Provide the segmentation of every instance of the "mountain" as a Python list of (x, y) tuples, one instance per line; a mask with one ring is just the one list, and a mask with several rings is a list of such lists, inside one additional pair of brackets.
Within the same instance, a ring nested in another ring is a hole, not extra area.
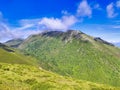
[(81, 80), (73, 79), (69, 77), (60, 76), (60, 75), (53, 73), (49, 71), (47, 71), (43, 69), (39, 66), (39, 68), (37, 64), (33, 64), (33, 58), (31, 57), (26, 56), (22, 54), (20, 54), (20, 52), (15, 49), (11, 49), (11, 48), (5, 45), (0, 43), (0, 90), (62, 90), (60, 89), (65, 90), (96, 90), (94, 89), (101, 90), (119, 90), (120, 88), (114, 87), (112, 87), (108, 85), (99, 84), (91, 82)]
[(91, 82), (106, 84), (114, 86), (120, 86), (120, 49), (116, 47), (112, 44), (105, 41), (100, 38), (95, 38), (85, 34), (85, 33), (79, 31), (69, 30), (67, 32), (57, 31), (52, 31), (44, 32), (40, 34), (34, 35), (32, 35), (25, 40), (20, 44), (18, 48), (27, 55), (30, 55), (34, 57), (38, 60), (39, 64), (42, 68), (47, 70), (52, 71), (59, 74), (64, 76), (68, 76), (74, 78), (82, 80), (93, 81)]
[(17, 39), (13, 39), (6, 42), (4, 44), (11, 47), (16, 48), (25, 40), (19, 38)]

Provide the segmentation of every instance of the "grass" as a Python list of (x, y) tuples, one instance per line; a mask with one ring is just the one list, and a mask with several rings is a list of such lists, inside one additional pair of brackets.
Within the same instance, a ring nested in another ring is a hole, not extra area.
[[(26, 56), (22, 54), (17, 50), (10, 48), (6, 46), (4, 47), (0, 47), (0, 62), (6, 63), (17, 64), (15, 63), (20, 64), (24, 64), (35, 65), (35, 61), (36, 63), (35, 59), (29, 56)], [(4, 50), (4, 48), (5, 48), (5, 49)], [(11, 53), (11, 51), (12, 51), (12, 52)]]
[(0, 63), (0, 90), (119, 90), (120, 88), (111, 87), (106, 85), (98, 84), (86, 81), (79, 80), (73, 79), (69, 77), (64, 77), (59, 75), (45, 70), (39, 67), (35, 67), (30, 65), (16, 64), (10, 64)]

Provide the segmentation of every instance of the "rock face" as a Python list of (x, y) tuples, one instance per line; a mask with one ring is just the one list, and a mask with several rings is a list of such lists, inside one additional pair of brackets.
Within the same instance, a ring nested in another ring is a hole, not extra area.
[(73, 37), (79, 35), (77, 34), (82, 34), (82, 32), (73, 30), (69, 30), (65, 32), (61, 31), (47, 31), (40, 34), (42, 36), (49, 36), (54, 37), (63, 36), (67, 35), (65, 36), (72, 36)]
[(97, 38), (94, 38), (94, 40), (108, 45), (113, 46), (115, 46), (113, 44), (108, 42), (104, 40), (99, 37), (95, 37)]
[(72, 41), (74, 39), (78, 39), (82, 38), (81, 34), (84, 34), (82, 32), (73, 30), (67, 30), (69, 31), (65, 32), (62, 38), (63, 41), (68, 42)]
[(44, 36), (54, 37), (58, 37), (64, 34), (64, 32), (60, 31), (46, 31), (48, 32), (44, 32), (39, 35)]
[(68, 30), (65, 35), (68, 37), (70, 37), (78, 39), (82, 38), (81, 34), (84, 34), (82, 32), (73, 30)]
[(65, 32), (61, 31), (50, 31), (44, 32), (38, 35), (41, 35), (39, 36), (52, 37), (59, 37), (63, 40), (62, 41), (68, 42), (72, 40), (73, 39), (78, 39), (82, 38), (81, 34), (84, 34), (82, 32), (73, 30), (69, 30)]

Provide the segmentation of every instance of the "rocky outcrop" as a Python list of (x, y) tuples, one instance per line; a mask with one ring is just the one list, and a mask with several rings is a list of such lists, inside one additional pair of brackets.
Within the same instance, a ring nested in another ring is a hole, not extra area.
[(57, 37), (61, 36), (65, 33), (61, 31), (47, 31), (42, 33), (39, 35), (43, 36), (56, 37)]
[(115, 46), (113, 44), (108, 42), (104, 40), (99, 37), (95, 37), (94, 40), (99, 42), (102, 43), (112, 46)]

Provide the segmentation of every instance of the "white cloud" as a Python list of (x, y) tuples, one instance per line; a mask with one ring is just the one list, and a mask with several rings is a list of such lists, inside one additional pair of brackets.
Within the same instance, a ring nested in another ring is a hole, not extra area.
[(0, 41), (5, 40), (9, 38), (14, 38), (14, 36), (12, 32), (10, 30), (7, 25), (1, 22), (0, 25)]
[(50, 18), (45, 18), (47, 17), (42, 18), (40, 22), (39, 21), (39, 25), (43, 27), (43, 25), (45, 29), (54, 30), (66, 30), (70, 27), (77, 22), (77, 20), (75, 16), (71, 15), (69, 16), (63, 16), (61, 19), (57, 18), (52, 18), (54, 17)]
[(39, 23), (41, 26), (45, 26), (45, 28), (49, 29), (53, 29), (51, 30), (56, 29), (62, 29), (66, 28), (65, 25), (63, 25), (62, 21), (60, 19), (56, 18), (45, 18), (47, 17), (43, 18), (42, 19)]
[(67, 28), (68, 28), (77, 22), (77, 18), (75, 16), (71, 15), (72, 16), (63, 16), (62, 19), (63, 24), (65, 24)]
[(116, 3), (116, 7), (119, 8), (120, 8), (120, 0), (118, 0)]
[(35, 30), (23, 29), (18, 29), (20, 28), (10, 31), (14, 34), (14, 38), (26, 38), (30, 35), (35, 34), (37, 34), (41, 32), (40, 30)]
[[(31, 20), (26, 19), (20, 20), (18, 24), (20, 26), (18, 27), (13, 26), (13, 27), (8, 25), (7, 23), (9, 22), (5, 22), (5, 18), (4, 20), (3, 15), (0, 11), (0, 41), (3, 42), (10, 39), (17, 38), (25, 38), (30, 35), (32, 34), (36, 34), (42, 32), (39, 30), (37, 25), (38, 21), (37, 19), (29, 19)], [(39, 20), (40, 22), (40, 19)]]
[(10, 31), (7, 24), (5, 24), (2, 12), (0, 12), (0, 40), (6, 39), (12, 37), (13, 37), (13, 35)]
[(119, 14), (115, 13), (114, 5), (115, 4), (111, 3), (106, 7), (107, 14), (109, 19), (110, 18), (113, 18), (117, 16)]
[(0, 23), (0, 41), (3, 41), (1, 42), (6, 41), (10, 39), (17, 38), (25, 38), (32, 34), (36, 34), (42, 32), (40, 30), (34, 29), (36, 30), (28, 29), (32, 27), (32, 26), (27, 25), (23, 27), (11, 27), (7, 25), (4, 23)]
[(79, 5), (77, 11), (77, 15), (81, 17), (87, 17), (85, 16), (90, 17), (92, 16), (92, 10), (90, 6), (88, 4), (87, 0), (83, 0)]

